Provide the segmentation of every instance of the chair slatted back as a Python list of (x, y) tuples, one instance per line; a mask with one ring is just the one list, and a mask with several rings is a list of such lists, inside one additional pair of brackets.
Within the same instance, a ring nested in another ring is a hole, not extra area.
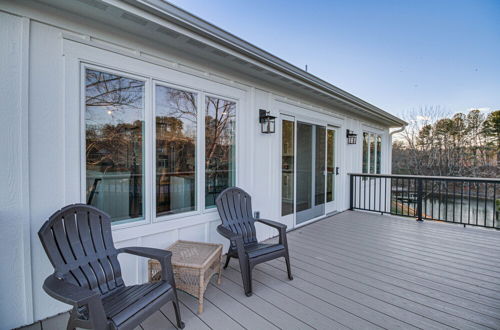
[(73, 284), (104, 294), (124, 285), (121, 273), (121, 269), (117, 257), (117, 251), (114, 246), (112, 238), (110, 216), (94, 207), (83, 204), (72, 204), (54, 213), (43, 225), (38, 234), (44, 248), (54, 268), (56, 276)]
[(255, 224), (252, 212), (251, 199), (250, 195), (240, 188), (234, 187), (230, 187), (221, 192), (216, 199), (216, 204), (223, 226), (235, 233), (242, 235), (244, 244), (257, 243)]

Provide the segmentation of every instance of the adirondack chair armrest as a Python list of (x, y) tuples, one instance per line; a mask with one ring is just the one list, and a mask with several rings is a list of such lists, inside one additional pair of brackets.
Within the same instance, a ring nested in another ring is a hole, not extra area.
[(58, 278), (53, 274), (44, 280), (43, 288), (46, 293), (55, 299), (67, 304), (69, 304), (78, 307), (87, 304), (93, 300), (97, 300), (101, 302), (100, 294), (89, 289), (72, 284)]
[(224, 237), (228, 239), (235, 244), (239, 255), (240, 255), (242, 259), (245, 254), (244, 249), (243, 239), (241, 235), (230, 230), (226, 228), (222, 225), (217, 226), (217, 232)]
[(286, 225), (278, 222), (266, 219), (262, 219), (258, 218), (260, 219), (255, 219), (256, 221), (264, 224), (271, 227), (278, 229), (286, 229), (287, 227)]
[(284, 245), (287, 246), (286, 231), (287, 226), (284, 224), (274, 221), (266, 219), (255, 219), (256, 221), (277, 229), (279, 233), (279, 243)]
[(219, 225), (217, 228), (217, 232), (224, 237), (230, 240), (235, 240), (241, 239), (242, 241), (242, 237), (241, 235), (230, 230), (226, 228), (222, 225)]
[(118, 253), (126, 253), (135, 255), (160, 261), (164, 258), (171, 258), (172, 254), (170, 251), (161, 249), (144, 247), (127, 247), (119, 249), (118, 248)]
[(147, 258), (158, 260), (160, 263), (162, 271), (162, 279), (165, 280), (175, 287), (171, 262), (172, 252), (166, 250), (154, 248), (142, 247), (127, 247), (118, 249), (118, 253), (125, 253)]

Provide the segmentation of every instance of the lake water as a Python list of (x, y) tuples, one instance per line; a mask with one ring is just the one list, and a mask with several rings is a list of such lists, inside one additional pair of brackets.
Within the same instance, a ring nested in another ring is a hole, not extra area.
[(500, 228), (498, 216), (497, 214), (494, 222), (495, 208), (494, 200), (490, 199), (472, 198), (469, 199), (465, 197), (462, 199), (458, 196), (457, 198), (449, 197), (447, 199), (443, 198), (436, 197), (424, 199), (423, 212), (426, 218), (431, 218), (445, 221), (471, 224), (490, 227), (494, 225)]

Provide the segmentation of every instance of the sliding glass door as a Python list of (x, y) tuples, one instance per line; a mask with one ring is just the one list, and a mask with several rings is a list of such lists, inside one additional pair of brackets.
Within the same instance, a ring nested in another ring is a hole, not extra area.
[(296, 226), (336, 210), (336, 182), (335, 178), (338, 173), (336, 149), (336, 129), (334, 128), (298, 120), (290, 116), (282, 115), (281, 120), (281, 207), (282, 221), (290, 226)]

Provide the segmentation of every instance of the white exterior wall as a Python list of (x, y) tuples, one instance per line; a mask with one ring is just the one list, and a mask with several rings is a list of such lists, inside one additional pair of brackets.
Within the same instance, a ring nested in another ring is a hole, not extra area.
[[(281, 204), (280, 187), (281, 169), (279, 124), (277, 120), (277, 133), (268, 135), (260, 133), (258, 109), (267, 109), (277, 116), (284, 109), (297, 115), (333, 122), (340, 126), (339, 135), (340, 158), (339, 211), (347, 209), (349, 202), (347, 173), (361, 171), (362, 155), (362, 130), (369, 130), (380, 133), (383, 138), (382, 173), (389, 173), (390, 165), (388, 161), (390, 150), (388, 130), (310, 101), (295, 100), (294, 95), (259, 84), (200, 61), (183, 58), (174, 51), (154, 47), (124, 33), (60, 14), (56, 11), (45, 11), (42, 5), (22, 7), (18, 4), (11, 3), (2, 5), (7, 12), (0, 12), (0, 39), (5, 47), (0, 48), (1, 70), (0, 88), (2, 129), (0, 133), (0, 151), (3, 167), (0, 173), (0, 217), (2, 224), (0, 235), (0, 293), (0, 329), (9, 328), (33, 322), (67, 310), (69, 306), (56, 301), (43, 292), (42, 285), (44, 280), (53, 270), (37, 237), (37, 232), (47, 218), (56, 210), (70, 203), (83, 202), (81, 172), (81, 134), (78, 81), (73, 79), (77, 73), (79, 59), (105, 64), (109, 62), (120, 70), (148, 75), (156, 72), (168, 72), (168, 79), (180, 84), (231, 94), (239, 98), (237, 137), (237, 184), (252, 194), (254, 211), (260, 211), (262, 217), (280, 221)], [(114, 228), (113, 234), (117, 247), (132, 246), (166, 247), (178, 239), (227, 243), (214, 231), (220, 220), (216, 212), (210, 211), (195, 216), (157, 222), (153, 219), (147, 219), (148, 223)], [(127, 283), (146, 281), (146, 260), (130, 256), (120, 256), (124, 276)], [(346, 145), (345, 129), (354, 130), (358, 135), (358, 144)], [(259, 238), (264, 239), (277, 234), (270, 228), (258, 225)], [(136, 66), (142, 60), (148, 63)]]
[(26, 21), (21, 18), (0, 12), (0, 38), (2, 45), (0, 49), (0, 151), (2, 167), (0, 171), (0, 252), (0, 328), (9, 328), (19, 325), (32, 314), (30, 297), (31, 295), (30, 244), (29, 221), (28, 162), (27, 119), (27, 71), (25, 67), (27, 58), (25, 53), (27, 40)]

